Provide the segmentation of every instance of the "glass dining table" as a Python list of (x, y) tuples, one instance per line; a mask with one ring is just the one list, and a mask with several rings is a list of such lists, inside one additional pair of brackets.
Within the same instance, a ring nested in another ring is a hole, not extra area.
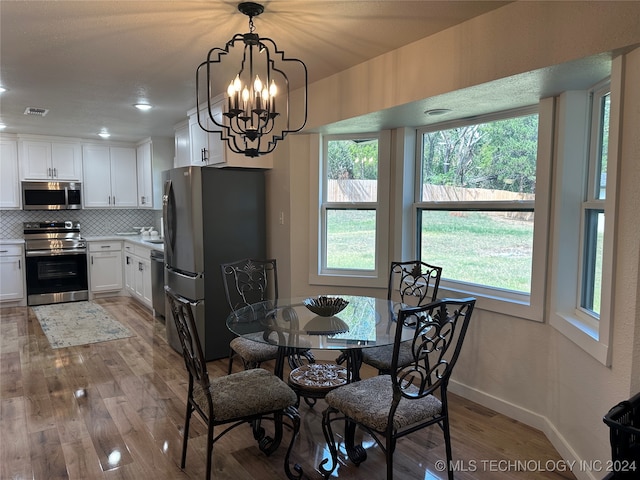
[[(397, 325), (394, 312), (405, 305), (385, 299), (363, 296), (339, 295), (349, 303), (343, 310), (332, 316), (319, 316), (308, 309), (305, 305), (305, 297), (282, 299), (257, 303), (243, 307), (231, 313), (227, 319), (227, 326), (232, 333), (259, 342), (278, 345), (280, 354), (276, 362), (275, 373), (282, 378), (286, 356), (295, 349), (332, 350), (340, 357), (346, 360), (348, 381), (356, 381), (360, 379), (361, 353), (364, 348), (393, 344)], [(402, 341), (412, 339), (414, 330), (403, 326)]]

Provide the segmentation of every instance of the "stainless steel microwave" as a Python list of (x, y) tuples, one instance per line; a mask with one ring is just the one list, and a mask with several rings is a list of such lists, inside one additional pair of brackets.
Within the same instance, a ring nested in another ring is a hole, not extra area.
[(81, 194), (81, 183), (77, 182), (22, 182), (22, 201), (24, 210), (57, 210), (82, 209)]

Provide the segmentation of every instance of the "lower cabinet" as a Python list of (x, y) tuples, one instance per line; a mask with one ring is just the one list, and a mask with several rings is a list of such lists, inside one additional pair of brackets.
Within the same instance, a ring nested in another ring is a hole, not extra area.
[(0, 244), (0, 302), (20, 302), (24, 300), (25, 296), (25, 277), (24, 268), (23, 249), (22, 245), (4, 245)]
[(123, 288), (122, 253), (122, 242), (118, 241), (103, 241), (99, 242), (89, 242), (89, 258), (90, 292), (95, 293), (118, 291)]
[(152, 309), (152, 289), (151, 262), (150, 258), (151, 250), (152, 249), (129, 243), (125, 243), (124, 273), (125, 281), (124, 279), (125, 287), (129, 294), (146, 306)]

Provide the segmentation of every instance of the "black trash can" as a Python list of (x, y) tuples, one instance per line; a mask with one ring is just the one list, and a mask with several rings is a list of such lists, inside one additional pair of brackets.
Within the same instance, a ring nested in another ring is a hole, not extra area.
[(610, 440), (612, 451), (612, 460), (609, 466), (612, 472), (605, 478), (619, 480), (628, 480), (640, 478), (640, 392), (630, 399), (622, 402), (610, 409), (603, 419), (604, 423), (610, 427)]

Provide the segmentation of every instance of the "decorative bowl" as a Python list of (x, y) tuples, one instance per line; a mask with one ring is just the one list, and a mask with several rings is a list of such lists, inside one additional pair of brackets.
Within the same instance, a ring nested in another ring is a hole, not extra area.
[(333, 316), (343, 310), (347, 306), (349, 302), (342, 298), (337, 297), (320, 296), (316, 298), (308, 298), (303, 301), (303, 303), (307, 309), (320, 316), (327, 317)]
[(332, 335), (349, 332), (349, 325), (338, 317), (332, 316), (321, 316), (319, 315), (308, 321), (304, 328), (307, 334), (312, 335)]

